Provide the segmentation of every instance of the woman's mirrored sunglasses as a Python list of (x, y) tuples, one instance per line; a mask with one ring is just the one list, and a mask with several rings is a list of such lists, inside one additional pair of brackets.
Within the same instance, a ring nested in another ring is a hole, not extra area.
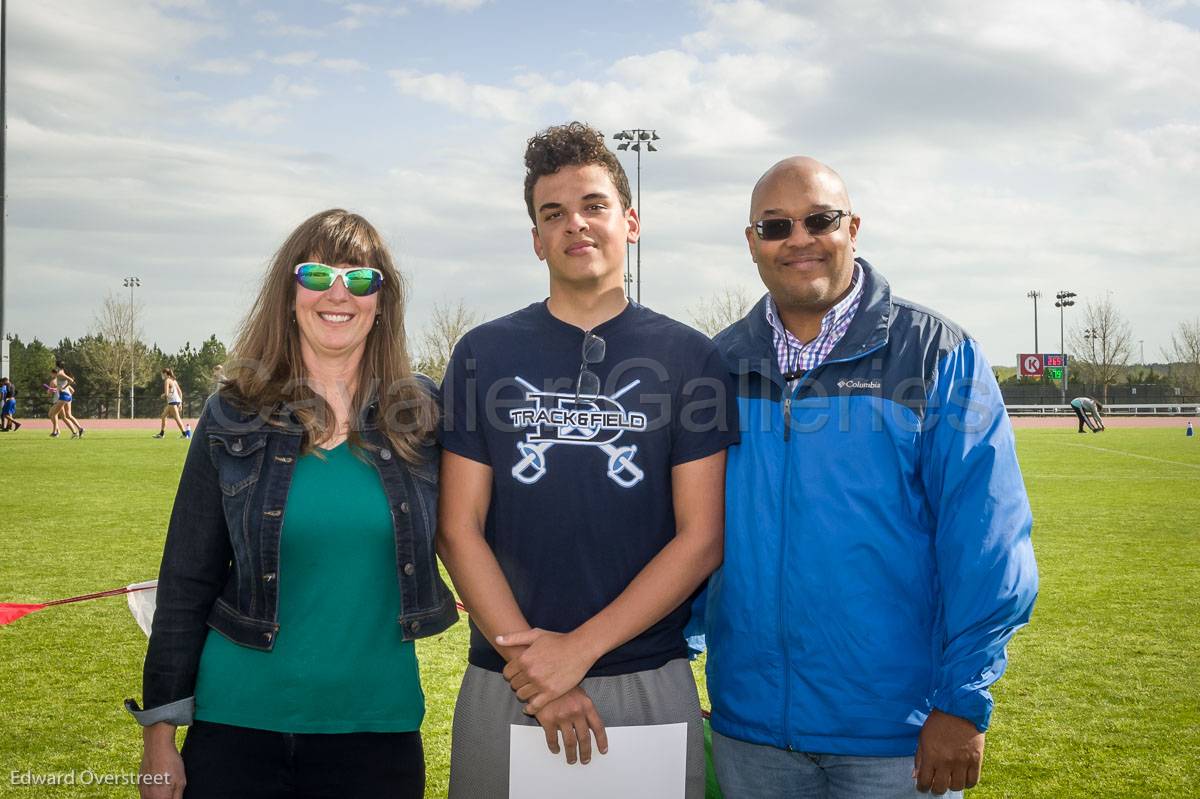
[(337, 278), (341, 277), (348, 292), (357, 297), (368, 296), (378, 291), (381, 287), (384, 277), (380, 270), (367, 267), (356, 267), (341, 269), (314, 262), (305, 262), (297, 265), (294, 270), (297, 283), (307, 289), (315, 291), (325, 291), (332, 287)]
[(786, 218), (773, 218), (756, 221), (753, 226), (760, 240), (784, 240), (790, 236), (795, 222), (801, 222), (809, 235), (816, 236), (831, 233), (839, 229), (842, 218), (853, 214), (849, 211), (835, 210), (828, 210), (814, 213), (800, 219)]

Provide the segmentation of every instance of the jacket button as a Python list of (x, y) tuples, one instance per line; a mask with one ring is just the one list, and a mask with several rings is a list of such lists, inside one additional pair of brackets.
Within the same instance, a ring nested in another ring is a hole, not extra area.
[(235, 440), (231, 446), (232, 452), (241, 452), (243, 448), (243, 444), (241, 438)]
[(271, 641), (273, 637), (273, 633), (269, 632), (266, 632), (262, 634), (264, 638), (267, 642)]
[(419, 631), (421, 627), (421, 623), (418, 621), (412, 621), (409, 626), (410, 631), (415, 632)]
[(404, 574), (408, 576), (412, 576), (415, 572), (415, 567), (413, 563), (406, 563), (403, 567)]
[(408, 503), (405, 501), (400, 504), (400, 511), (405, 514), (408, 514), (410, 509)]
[(276, 576), (276, 572), (271, 572), (263, 574), (263, 578), (265, 582), (270, 582), (274, 580)]
[(380, 456), (382, 460), (387, 461), (392, 458), (392, 453), (387, 449), (382, 449), (380, 452)]

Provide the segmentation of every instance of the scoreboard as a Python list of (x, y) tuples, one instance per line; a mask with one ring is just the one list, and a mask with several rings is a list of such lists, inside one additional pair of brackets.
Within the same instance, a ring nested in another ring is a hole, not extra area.
[(1040, 377), (1053, 380), (1063, 380), (1067, 364), (1067, 355), (1060, 353), (1027, 353), (1018, 355), (1018, 372), (1021, 377)]

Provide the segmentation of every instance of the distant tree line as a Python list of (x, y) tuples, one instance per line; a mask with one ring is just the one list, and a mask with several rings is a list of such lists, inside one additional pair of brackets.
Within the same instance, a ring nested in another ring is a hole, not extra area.
[[(97, 312), (92, 332), (76, 340), (64, 338), (52, 349), (35, 338), (27, 344), (11, 335), (11, 376), (18, 390), (19, 416), (45, 416), (52, 402), (44, 386), (56, 361), (61, 361), (77, 382), (79, 399), (74, 408), (76, 416), (127, 417), (130, 379), (134, 387), (136, 415), (143, 417), (156, 417), (162, 408), (160, 369), (172, 367), (184, 392), (184, 415), (195, 416), (215, 388), (228, 351), (214, 333), (197, 348), (188, 342), (175, 354), (164, 353), (156, 344), (146, 345), (140, 332), (140, 306), (123, 303), (110, 294)], [(1136, 386), (1154, 387), (1152, 393), (1200, 397), (1200, 318), (1180, 323), (1162, 353), (1165, 363), (1131, 365), (1133, 339), (1130, 327), (1109, 296), (1084, 302), (1080, 322), (1069, 334), (1071, 392), (1087, 390), (1107, 399), (1109, 387), (1121, 386), (1123, 395)], [(483, 318), (460, 301), (435, 303), (430, 322), (410, 344), (414, 368), (440, 382), (455, 344)], [(710, 336), (746, 315), (753, 301), (740, 287), (726, 286), (688, 310), (691, 323)], [(1041, 378), (1020, 378), (1014, 369), (999, 367), (995, 372), (1003, 387), (1041, 387), (1038, 393), (1057, 391), (1057, 382)]]
[[(35, 338), (26, 343), (16, 335), (10, 335), (10, 376), (18, 391), (18, 418), (45, 417), (53, 401), (44, 387), (56, 362), (62, 362), (67, 372), (76, 380), (78, 397), (72, 410), (77, 417), (128, 417), (130, 358), (114, 353), (122, 347), (128, 348), (128, 342), (115, 342), (95, 334), (89, 334), (74, 340), (65, 337), (52, 348)], [(184, 393), (184, 416), (196, 416), (215, 387), (214, 372), (226, 359), (226, 346), (213, 334), (197, 348), (188, 341), (177, 353), (165, 353), (157, 346), (135, 340), (133, 364), (135, 411), (138, 417), (157, 417), (162, 408), (160, 370), (166, 366), (173, 370)]]

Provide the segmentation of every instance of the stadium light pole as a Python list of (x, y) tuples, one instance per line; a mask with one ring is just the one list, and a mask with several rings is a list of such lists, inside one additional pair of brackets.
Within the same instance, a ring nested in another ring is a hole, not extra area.
[(1086, 328), (1083, 334), (1083, 339), (1089, 343), (1093, 365), (1096, 361), (1095, 348), (1095, 342), (1100, 336), (1099, 332), (1093, 328)]
[[(640, 221), (642, 210), (640, 199), (640, 158), (643, 147), (649, 152), (656, 152), (658, 148), (653, 144), (661, 139), (655, 130), (641, 129), (625, 129), (613, 135), (613, 139), (619, 142), (617, 147), (619, 151), (631, 150), (637, 153), (636, 178), (636, 208)], [(641, 235), (637, 241), (636, 287), (636, 301), (640, 304)], [(627, 256), (626, 284), (628, 297), (630, 284), (633, 282), (629, 273), (629, 260)]]
[(1069, 361), (1065, 352), (1065, 309), (1075, 304), (1073, 299), (1077, 294), (1069, 291), (1058, 291), (1055, 296), (1056, 300), (1055, 307), (1060, 310), (1060, 353), (1063, 357), (1063, 377), (1061, 382), (1062, 402), (1066, 404), (1066, 394), (1068, 385)]
[(134, 305), (134, 288), (141, 285), (139, 277), (130, 276), (123, 279), (123, 285), (130, 289), (130, 318), (129, 339), (130, 371), (130, 394), (129, 417), (132, 421), (134, 417), (134, 326), (135, 322)]
[(1038, 300), (1042, 295), (1041, 291), (1034, 290), (1030, 290), (1026, 296), (1033, 299), (1034, 311), (1034, 328), (1035, 342), (1034, 353), (1040, 353), (1040, 350), (1038, 340), (1038, 313), (1037, 304)]
[[(7, 166), (6, 157), (6, 94), (7, 72), (7, 2), (0, 0), (0, 351), (5, 359), (0, 363), (0, 367), (10, 367), (7, 357), (9, 352), (6, 333), (4, 312), (5, 300), (5, 267), (6, 199)], [(8, 368), (3, 368), (3, 376), (8, 376)]]

